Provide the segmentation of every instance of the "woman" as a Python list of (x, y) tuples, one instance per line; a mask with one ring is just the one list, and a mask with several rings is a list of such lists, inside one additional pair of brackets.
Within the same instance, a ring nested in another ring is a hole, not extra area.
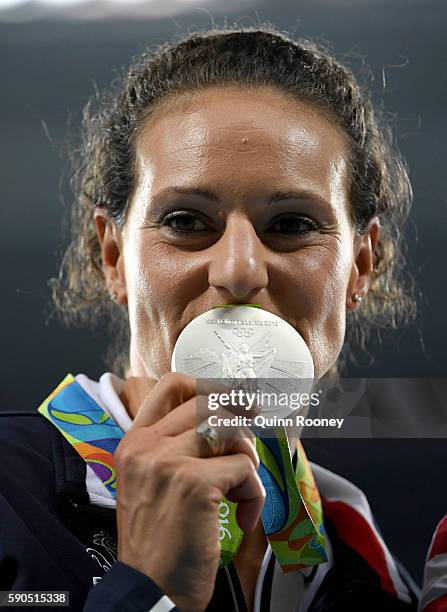
[[(71, 610), (137, 610), (197, 612), (204, 610), (397, 610), (416, 609), (417, 589), (383, 543), (362, 493), (347, 481), (314, 465), (316, 504), (322, 509), (327, 543), (327, 561), (281, 574), (259, 518), (267, 495), (258, 474), (259, 459), (252, 439), (221, 440), (216, 457), (206, 439), (196, 434), (196, 380), (169, 370), (175, 341), (188, 322), (217, 304), (254, 303), (286, 320), (301, 334), (311, 353), (317, 381), (333, 373), (344, 349), (347, 322), (363, 341), (369, 322), (384, 323), (411, 312), (412, 301), (395, 280), (400, 261), (399, 229), (408, 211), (412, 191), (401, 159), (390, 147), (388, 133), (380, 128), (368, 98), (350, 72), (325, 51), (306, 41), (295, 42), (270, 28), (228, 29), (193, 35), (142, 55), (129, 71), (120, 92), (106, 101), (98, 114), (87, 117), (82, 167), (78, 175), (78, 198), (73, 213), (74, 240), (64, 259), (64, 271), (55, 287), (57, 304), (72, 316), (84, 316), (87, 309), (98, 322), (110, 311), (122, 349), (114, 368), (125, 373), (125, 379), (106, 372), (97, 383), (83, 374), (66, 378), (35, 413), (2, 417), (0, 580), (1, 590), (69, 590)], [(223, 495), (238, 503), (238, 521), (245, 534), (233, 562), (219, 570), (218, 509)], [(294, 462), (307, 470), (306, 458), (299, 443)]]

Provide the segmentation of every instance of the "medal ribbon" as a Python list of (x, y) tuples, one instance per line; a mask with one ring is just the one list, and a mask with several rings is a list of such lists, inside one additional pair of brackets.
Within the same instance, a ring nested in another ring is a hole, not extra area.
[[(284, 428), (277, 427), (273, 438), (256, 438), (256, 447), (260, 460), (259, 475), (266, 490), (266, 499), (261, 517), (265, 533), (276, 557), (284, 573), (326, 562), (325, 535), (320, 497), (302, 445), (297, 443), (297, 463), (294, 471)], [(101, 480), (112, 496), (116, 499), (116, 476), (113, 453), (125, 433), (116, 423), (77, 382), (69, 373), (37, 410), (56, 427)], [(226, 566), (237, 554), (244, 533), (237, 524), (236, 517), (237, 504), (223, 497), (218, 510), (219, 534), (221, 549), (220, 567)]]

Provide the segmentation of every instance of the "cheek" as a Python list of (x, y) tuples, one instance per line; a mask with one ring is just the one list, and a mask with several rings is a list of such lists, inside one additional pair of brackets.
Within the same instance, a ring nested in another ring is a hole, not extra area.
[(323, 251), (317, 256), (313, 258), (308, 267), (309, 273), (307, 275), (315, 280), (311, 285), (314, 294), (314, 298), (318, 303), (323, 312), (327, 313), (327, 316), (336, 315), (341, 305), (345, 305), (345, 293), (351, 270), (351, 259), (343, 255), (341, 252), (329, 249)]
[(144, 233), (134, 235), (128, 239), (124, 248), (124, 258), (129, 318), (132, 333), (140, 331), (142, 326), (160, 326), (159, 314), (161, 310), (161, 302), (163, 295), (165, 274), (162, 274), (163, 264), (153, 265), (157, 258), (152, 254), (152, 250), (144, 238)]
[(352, 259), (349, 253), (339, 248), (323, 246), (316, 248), (303, 249), (299, 256), (296, 269), (301, 272), (295, 284), (298, 288), (295, 314), (298, 330), (302, 330), (314, 360), (316, 377), (320, 378), (335, 362), (343, 345), (346, 323), (346, 291), (352, 267)]
[(197, 290), (195, 276), (191, 271), (195, 269), (194, 259), (191, 253), (187, 252), (182, 253), (159, 240), (147, 230), (138, 234), (128, 241), (124, 250), (126, 282), (128, 294), (128, 305), (130, 322), (132, 331), (144, 327), (156, 328), (158, 334), (164, 330), (168, 335), (171, 329), (175, 328), (189, 302)]

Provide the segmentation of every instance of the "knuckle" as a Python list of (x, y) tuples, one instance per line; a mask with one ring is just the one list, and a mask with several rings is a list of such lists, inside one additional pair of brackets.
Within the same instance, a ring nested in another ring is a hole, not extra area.
[(141, 467), (145, 468), (148, 460), (153, 452), (147, 449), (154, 449), (154, 437), (149, 427), (142, 430), (136, 430), (132, 432), (127, 432), (116, 448), (114, 455), (115, 465), (118, 470), (129, 472), (137, 472)]
[(244, 453), (244, 454), (241, 455), (242, 468), (247, 472), (254, 471), (256, 471), (255, 465), (253, 463), (252, 457), (248, 455)]
[(130, 444), (126, 444), (120, 443), (115, 451), (114, 456), (116, 468), (127, 471), (134, 468), (136, 461), (136, 457), (133, 449)]
[(260, 459), (257, 451), (255, 447), (251, 441), (247, 439), (245, 439), (246, 444), (247, 448), (247, 455), (249, 458), (255, 470), (258, 470), (260, 465)]
[(166, 389), (170, 389), (188, 386), (195, 383), (195, 379), (182, 373), (178, 372), (166, 372), (159, 378), (158, 384), (166, 388)]
[(168, 387), (173, 387), (173, 386), (177, 387), (190, 378), (185, 375), (177, 372), (165, 372), (160, 378), (158, 384)]
[(159, 384), (169, 386), (176, 382), (178, 379), (178, 374), (173, 372), (166, 372), (161, 376), (159, 380)]
[(164, 453), (151, 451), (147, 452), (135, 448), (125, 447), (116, 456), (115, 466), (118, 472), (127, 479), (131, 479), (134, 477), (142, 477), (153, 482), (157, 482), (162, 481), (168, 483), (175, 471), (175, 464), (172, 458)]
[(203, 490), (204, 486), (203, 478), (201, 478), (197, 469), (187, 463), (178, 465), (175, 470), (174, 483), (184, 494), (194, 494), (199, 490)]
[(267, 495), (266, 490), (260, 478), (258, 476), (258, 481), (260, 493), (263, 498), (266, 499)]
[(172, 474), (175, 470), (175, 463), (172, 457), (168, 455), (160, 453), (154, 453), (149, 456), (147, 465), (148, 469), (152, 474), (164, 479), (168, 479)]

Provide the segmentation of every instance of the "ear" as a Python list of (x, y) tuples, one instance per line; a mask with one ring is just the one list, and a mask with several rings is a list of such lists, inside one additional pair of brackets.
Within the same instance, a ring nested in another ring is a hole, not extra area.
[[(354, 261), (348, 285), (346, 297), (346, 306), (348, 310), (352, 310), (356, 308), (360, 302), (366, 295), (369, 289), (373, 268), (373, 263), (374, 253), (377, 247), (379, 237), (380, 223), (378, 217), (373, 217), (368, 224), (363, 234), (357, 235), (354, 241)], [(360, 296), (360, 299), (352, 299), (355, 295)]]
[(124, 265), (122, 250), (122, 235), (121, 231), (117, 226), (114, 220), (101, 208), (96, 208), (94, 214), (94, 219), (98, 241), (100, 245), (102, 260), (102, 267), (107, 288), (112, 298), (119, 304), (127, 304), (127, 289), (125, 280)]

